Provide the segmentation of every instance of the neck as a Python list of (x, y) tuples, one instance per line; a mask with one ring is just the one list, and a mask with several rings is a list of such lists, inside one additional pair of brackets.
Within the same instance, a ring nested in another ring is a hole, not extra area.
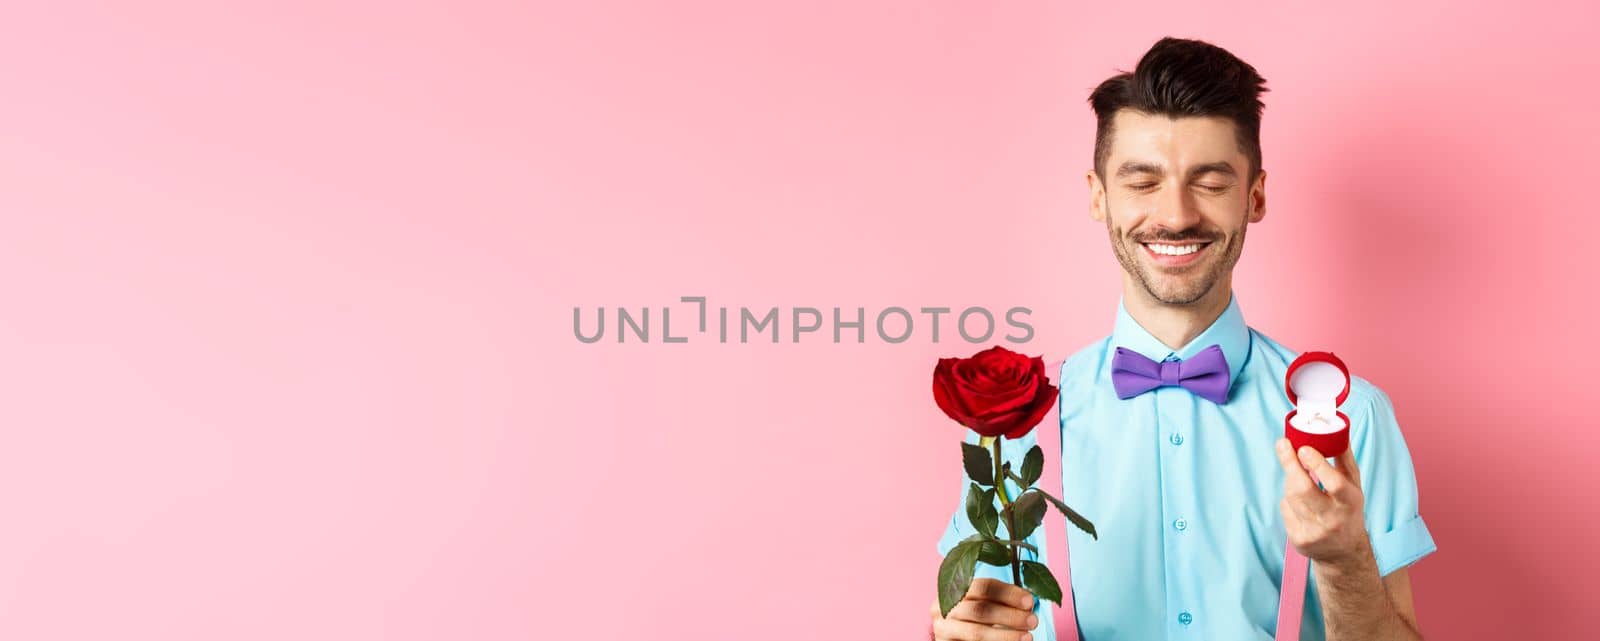
[(1142, 327), (1170, 349), (1176, 350), (1187, 344), (1213, 324), (1227, 307), (1231, 298), (1231, 274), (1223, 276), (1206, 295), (1190, 304), (1171, 304), (1155, 299), (1140, 285), (1124, 273), (1123, 303), (1129, 314)]

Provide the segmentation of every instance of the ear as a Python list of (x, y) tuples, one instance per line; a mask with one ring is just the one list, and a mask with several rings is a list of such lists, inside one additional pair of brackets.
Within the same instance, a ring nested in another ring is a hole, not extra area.
[(1092, 219), (1098, 222), (1105, 222), (1106, 217), (1105, 210), (1105, 191), (1104, 186), (1093, 169), (1089, 169), (1086, 173), (1086, 180), (1088, 185), (1090, 198), (1090, 214)]
[(1264, 169), (1258, 171), (1256, 179), (1250, 189), (1250, 200), (1248, 214), (1248, 221), (1252, 223), (1261, 221), (1266, 214), (1265, 197), (1265, 185), (1267, 173)]

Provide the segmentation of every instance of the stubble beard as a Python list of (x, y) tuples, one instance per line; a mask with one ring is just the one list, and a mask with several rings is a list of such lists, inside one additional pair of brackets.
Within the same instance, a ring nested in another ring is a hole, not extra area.
[[(1224, 275), (1230, 273), (1240, 257), (1248, 223), (1242, 224), (1234, 233), (1224, 235), (1225, 242), (1220, 259), (1213, 260), (1210, 266), (1197, 274), (1165, 275), (1152, 274), (1144, 261), (1134, 254), (1143, 250), (1143, 242), (1164, 240), (1173, 241), (1197, 239), (1210, 240), (1213, 244), (1200, 251), (1212, 252), (1218, 239), (1215, 235), (1202, 232), (1165, 233), (1161, 232), (1146, 235), (1138, 239), (1129, 237), (1111, 224), (1112, 217), (1107, 213), (1107, 227), (1114, 253), (1125, 272), (1132, 276), (1153, 299), (1169, 305), (1188, 305), (1200, 300), (1211, 291)], [(1160, 276), (1166, 276), (1167, 285), (1163, 288)]]

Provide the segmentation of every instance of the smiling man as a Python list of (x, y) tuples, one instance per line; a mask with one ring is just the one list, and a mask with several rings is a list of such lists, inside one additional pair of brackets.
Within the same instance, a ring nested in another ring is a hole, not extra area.
[[(1246, 324), (1231, 281), (1250, 224), (1263, 221), (1267, 211), (1259, 136), (1265, 82), (1252, 66), (1206, 42), (1168, 38), (1155, 43), (1134, 69), (1104, 81), (1089, 97), (1098, 122), (1093, 167), (1087, 174), (1092, 219), (1104, 224), (1122, 272), (1122, 292), (1111, 333), (1065, 360), (1059, 378), (1063, 499), (1097, 524), (1098, 540), (1068, 525), (1072, 594), (1082, 639), (1200, 639), (1232, 641), (1294, 638), (1351, 641), (1420, 639), (1406, 567), (1437, 549), (1420, 515), (1412, 462), (1388, 396), (1364, 378), (1352, 377), (1343, 410), (1350, 418), (1350, 450), (1331, 463), (1309, 448), (1294, 452), (1283, 437), (1283, 417), (1292, 409), (1283, 386), (1287, 367), (1299, 354)], [(1051, 608), (1009, 581), (1009, 569), (980, 564), (971, 592), (945, 619), (932, 604), (932, 638), (943, 641), (1043, 641), (1055, 639)], [(1171, 380), (1147, 389), (1129, 388), (1112, 372), (1139, 358), (1211, 369), (1221, 385), (1192, 390)], [(1311, 560), (1299, 629), (1277, 630), (1286, 543)], [(941, 556), (975, 530), (965, 517), (965, 478), (957, 508), (937, 546)], [(1032, 431), (1026, 438), (1001, 442), (1006, 460), (1018, 460), (1037, 440)], [(1039, 549), (1023, 557), (1046, 562), (1043, 527), (1025, 539)]]

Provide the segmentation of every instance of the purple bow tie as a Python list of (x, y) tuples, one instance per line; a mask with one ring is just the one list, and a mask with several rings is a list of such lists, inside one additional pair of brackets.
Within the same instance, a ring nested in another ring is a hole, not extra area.
[(1119, 399), (1126, 399), (1163, 386), (1180, 386), (1202, 397), (1219, 404), (1226, 403), (1229, 391), (1230, 375), (1228, 363), (1219, 345), (1213, 344), (1186, 360), (1157, 362), (1127, 348), (1117, 346), (1112, 362), (1112, 382)]

